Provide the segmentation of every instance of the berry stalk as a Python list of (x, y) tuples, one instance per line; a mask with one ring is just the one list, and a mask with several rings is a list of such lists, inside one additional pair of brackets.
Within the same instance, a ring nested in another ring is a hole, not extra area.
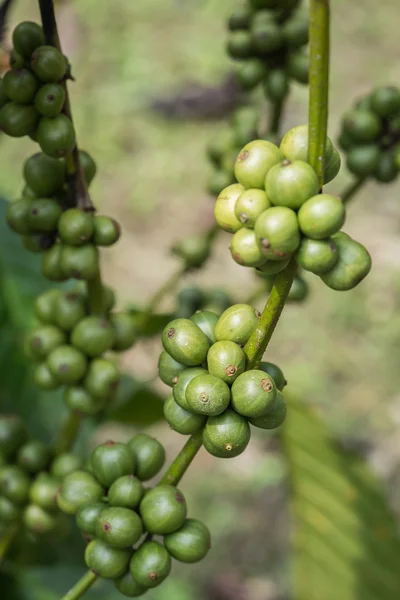
[(191, 436), (170, 466), (159, 483), (161, 484), (166, 484), (177, 485), (190, 465), (202, 445), (202, 429)]
[(271, 105), (270, 120), (268, 129), (268, 133), (272, 135), (279, 135), (280, 128), (281, 122), (283, 116), (283, 112), (286, 99), (286, 95), (284, 98), (277, 100)]
[(63, 596), (61, 600), (77, 600), (82, 597), (85, 593), (97, 579), (99, 577), (91, 571), (87, 571), (83, 577)]
[(366, 178), (359, 178), (361, 179), (356, 179), (348, 185), (340, 195), (341, 200), (344, 204), (350, 201), (353, 197), (361, 188), (366, 182)]
[(82, 415), (75, 412), (71, 412), (65, 420), (63, 424), (62, 428), (57, 437), (56, 441), (54, 445), (55, 456), (69, 451), (73, 445), (78, 435), (82, 419)]

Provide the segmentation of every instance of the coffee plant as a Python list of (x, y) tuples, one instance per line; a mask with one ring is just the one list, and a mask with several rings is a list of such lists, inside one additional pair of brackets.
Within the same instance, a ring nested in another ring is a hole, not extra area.
[[(286, 440), (297, 436), (290, 411), (309, 421), (311, 450), (329, 460), (335, 455), (315, 417), (295, 401), (285, 398), (287, 381), (281, 367), (263, 357), (286, 301), (303, 301), (309, 292), (304, 273), (311, 272), (333, 291), (350, 291), (368, 275), (372, 261), (367, 249), (344, 231), (346, 217), (345, 204), (369, 177), (385, 183), (394, 180), (400, 168), (400, 91), (394, 87), (377, 87), (344, 115), (339, 142), (355, 180), (341, 196), (326, 193), (322, 187), (336, 178), (342, 162), (333, 140), (327, 135), (329, 75), (329, 0), (310, 0), (308, 8), (299, 0), (249, 0), (228, 19), (227, 53), (235, 62), (235, 74), (248, 100), (232, 116), (228, 127), (211, 139), (207, 152), (213, 170), (208, 189), (216, 197), (214, 211), (216, 224), (202, 234), (183, 239), (170, 250), (180, 259), (180, 267), (149, 301), (144, 310), (134, 306), (117, 312), (115, 292), (102, 281), (100, 249), (115, 245), (122, 232), (112, 216), (98, 214), (88, 191), (97, 169), (93, 157), (79, 147), (68, 92), (73, 69), (61, 48), (52, 0), (39, 0), (41, 23), (23, 21), (13, 29), (10, 68), (0, 81), (0, 127), (5, 136), (31, 138), (40, 147), (22, 166), (23, 185), (19, 199), (7, 205), (6, 220), (10, 229), (19, 236), (26, 251), (40, 255), (42, 276), (54, 285), (37, 295), (34, 305), (36, 326), (24, 332), (23, 351), (33, 366), (33, 384), (51, 394), (60, 389), (69, 416), (51, 445), (29, 435), (30, 423), (13, 414), (3, 413), (0, 419), (0, 561), (18, 560), (13, 548), (28, 535), (39, 550), (52, 535), (61, 543), (70, 527), (78, 529), (87, 544), (82, 560), (89, 570), (62, 598), (77, 600), (99, 579), (110, 579), (123, 597), (138, 597), (162, 583), (171, 572), (172, 562), (196, 563), (211, 552), (211, 533), (205, 523), (191, 516), (183, 491), (177, 487), (201, 447), (216, 458), (233, 458), (246, 451), (253, 429), (276, 430), (289, 418), (280, 435)], [(96, 446), (88, 458), (72, 450), (85, 423), (100, 424), (114, 408), (125, 381), (117, 356), (142, 338), (161, 334), (162, 349), (158, 364), (159, 379), (171, 389), (163, 404), (163, 415), (173, 431), (190, 438), (157, 481), (167, 459), (162, 443), (141, 432), (125, 443), (111, 439)], [(253, 270), (268, 298), (262, 313), (252, 306), (260, 294), (258, 290), (247, 303), (239, 303), (221, 290), (185, 287), (177, 294), (174, 314), (157, 313), (160, 302), (187, 273), (205, 266), (220, 230), (231, 233), (230, 250), (234, 262)], [(281, 119), (292, 83), (309, 84), (309, 121), (282, 133)], [(257, 90), (261, 90), (270, 112), (268, 125), (264, 125)], [(377, 579), (365, 586), (363, 598), (376, 599)], [(359, 471), (358, 487), (367, 490), (368, 482)], [(384, 501), (377, 511), (391, 522)], [(316, 583), (312, 593), (295, 597), (321, 597)], [(392, 583), (386, 581), (387, 598), (394, 598)], [(343, 492), (342, 472), (334, 480)], [(354, 525), (348, 512), (342, 526)], [(333, 565), (340, 581), (342, 566)]]

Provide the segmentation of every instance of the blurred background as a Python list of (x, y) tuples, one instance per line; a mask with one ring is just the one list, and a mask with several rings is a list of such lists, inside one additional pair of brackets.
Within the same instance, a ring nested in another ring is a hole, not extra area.
[[(201, 105), (188, 115), (179, 98), (200, 86), (221, 90), (210, 97), (219, 99), (232, 66), (225, 53), (226, 19), (237, 5), (236, 0), (161, 0), (131, 1), (68, 0), (56, 2), (63, 51), (69, 56), (76, 81), (70, 84), (72, 106), (80, 147), (89, 151), (98, 163), (98, 174), (90, 190), (97, 209), (111, 215), (123, 224), (123, 237), (116, 247), (103, 254), (104, 280), (118, 290), (120, 306), (143, 304), (177, 266), (179, 261), (169, 251), (170, 246), (184, 236), (201, 231), (212, 223), (213, 198), (205, 191), (209, 171), (204, 149), (227, 114), (225, 109), (210, 119)], [(368, 248), (373, 258), (373, 271), (360, 287), (343, 295), (332, 291), (310, 276), (311, 294), (304, 304), (287, 306), (266, 357), (282, 367), (289, 382), (288, 392), (313, 407), (343, 450), (365, 459), (379, 477), (393, 511), (400, 518), (400, 259), (400, 182), (387, 185), (368, 184), (349, 206), (346, 230)], [(213, 547), (206, 559), (196, 566), (175, 565), (172, 577), (145, 597), (156, 600), (290, 600), (290, 534), (288, 462), (281, 450), (282, 440), (259, 429), (245, 453), (232, 461), (217, 460), (201, 451), (181, 484), (189, 503), (191, 516), (202, 518), (213, 532)], [(360, 96), (376, 85), (400, 84), (400, 48), (398, 42), (399, 6), (397, 0), (352, 2), (332, 0), (332, 59), (329, 134), (334, 138), (338, 134), (340, 115)], [(205, 271), (187, 277), (182, 284), (226, 289), (238, 301), (245, 301), (259, 282), (250, 270), (234, 264), (228, 251), (229, 234), (221, 234)], [(83, 571), (83, 556), (77, 556), (73, 567), (28, 570), (22, 574), (29, 600), (52, 600), (60, 597)], [(10, 200), (18, 195), (22, 186), (20, 165), (35, 149), (33, 142), (0, 138), (1, 194)], [(140, 343), (123, 358), (125, 368), (142, 380), (154, 377), (161, 343), (153, 340)], [(307, 88), (294, 85), (285, 114), (283, 130), (307, 121)], [(164, 442), (171, 459), (185, 441), (160, 422), (149, 429)], [(108, 423), (98, 429), (91, 444), (108, 437), (128, 439), (135, 429), (130, 425)], [(38, 20), (37, 3), (19, 0), (11, 16), (10, 31), (20, 18)], [(114, 600), (120, 596), (108, 584), (99, 582), (86, 597)], [(345, 168), (326, 189), (339, 194), (351, 179)], [(308, 598), (399, 598), (399, 588), (396, 595), (317, 595), (310, 593)], [(169, 311), (176, 301), (172, 296), (162, 308)], [(156, 384), (164, 395), (167, 387)]]

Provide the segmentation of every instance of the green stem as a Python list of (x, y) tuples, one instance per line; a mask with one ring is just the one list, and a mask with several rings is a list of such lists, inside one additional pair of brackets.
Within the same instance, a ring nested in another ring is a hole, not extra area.
[(91, 571), (87, 571), (83, 577), (63, 596), (61, 600), (77, 600), (83, 596), (84, 594), (98, 578), (96, 574)]
[(147, 305), (146, 312), (146, 316), (150, 317), (153, 312), (154, 312), (165, 297), (173, 290), (174, 290), (182, 276), (186, 273), (186, 266), (180, 266), (166, 281), (154, 294), (149, 300)]
[(78, 436), (82, 417), (76, 413), (71, 412), (65, 420), (61, 430), (54, 445), (54, 451), (56, 455), (60, 454), (64, 452), (70, 451), (75, 441)]
[(244, 348), (247, 359), (247, 369), (251, 369), (256, 368), (261, 360), (274, 331), (283, 309), (295, 276), (297, 271), (297, 263), (293, 257), (287, 267), (280, 273), (275, 278), (273, 286), (262, 314), (256, 327), (253, 331), (249, 339)]
[(170, 466), (169, 468), (162, 478), (160, 484), (169, 483), (167, 484), (177, 485), (183, 476), (202, 445), (202, 429), (191, 436), (177, 456)]
[(309, 81), (309, 136), (308, 159), (318, 175), (320, 185), (322, 189), (325, 157), (325, 150), (327, 134), (328, 112), (329, 70), (330, 29), (329, 24), (330, 13), (329, 0), (310, 0), (309, 6), (310, 14), (310, 40), (309, 44), (310, 52)]
[(352, 182), (345, 188), (341, 194), (339, 194), (339, 195), (342, 200), (343, 204), (349, 202), (352, 198), (360, 189), (366, 182), (366, 178), (362, 178), (364, 179), (357, 179)]

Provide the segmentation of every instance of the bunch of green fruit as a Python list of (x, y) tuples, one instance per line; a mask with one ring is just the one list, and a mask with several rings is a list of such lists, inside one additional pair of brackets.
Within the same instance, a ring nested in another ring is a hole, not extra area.
[[(183, 494), (173, 485), (161, 484), (146, 489), (142, 483), (156, 476), (165, 462), (165, 452), (163, 446), (155, 439), (140, 433), (125, 444), (108, 441), (95, 448), (88, 462), (87, 469), (75, 470), (63, 480), (58, 497), (58, 505), (65, 513), (76, 515), (76, 523), (88, 543), (85, 553), (85, 560), (88, 567), (100, 577), (114, 580), (115, 586), (126, 597), (137, 597), (162, 583), (171, 571), (171, 558), (187, 563), (194, 563), (205, 557), (210, 546), (210, 534), (206, 526), (200, 521), (187, 518), (187, 506)], [(153, 535), (163, 536), (163, 543), (151, 540)]]
[[(366, 249), (340, 230), (345, 220), (345, 210), (341, 199), (332, 195), (321, 193), (317, 175), (307, 160), (308, 136), (308, 125), (294, 127), (284, 137), (279, 148), (267, 140), (256, 140), (246, 145), (238, 155), (235, 166), (235, 175), (238, 182), (225, 188), (217, 198), (214, 209), (215, 218), (220, 227), (233, 235), (230, 247), (232, 257), (238, 264), (258, 269), (267, 275), (274, 275), (282, 271), (294, 255), (300, 267), (319, 276), (329, 288), (341, 291), (352, 289), (367, 275), (371, 267), (371, 259)], [(327, 137), (324, 182), (329, 182), (336, 176), (340, 168), (340, 156)]]
[(339, 140), (340, 147), (346, 152), (346, 163), (349, 170), (359, 178), (374, 178), (380, 182), (391, 182), (396, 178), (400, 170), (400, 89), (394, 86), (376, 87), (371, 93), (357, 102), (354, 107), (345, 114), (342, 121), (342, 128)]
[(227, 44), (228, 54), (237, 62), (236, 73), (239, 82), (245, 90), (251, 90), (262, 84), (265, 95), (271, 102), (281, 102), (289, 93), (291, 79), (303, 84), (308, 84), (309, 59), (304, 47), (308, 45), (308, 13), (300, 7), (298, 1), (284, 2), (277, 0), (248, 0), (246, 4), (231, 15), (228, 24), (229, 32)]
[(163, 382), (173, 388), (173, 393), (164, 404), (164, 414), (172, 429), (184, 435), (190, 435), (203, 428), (203, 445), (209, 453), (220, 458), (229, 458), (237, 456), (245, 450), (250, 440), (250, 424), (263, 429), (273, 429), (282, 424), (286, 414), (286, 405), (281, 391), (286, 383), (281, 370), (273, 363), (261, 363), (258, 369), (246, 370), (246, 356), (243, 349), (259, 319), (260, 314), (248, 304), (238, 304), (230, 307), (220, 317), (211, 311), (198, 311), (189, 319), (181, 318), (171, 321), (164, 330), (162, 340), (164, 350), (159, 357), (159, 375)]
[(0, 422), (0, 524), (4, 529), (23, 525), (27, 530), (35, 534), (56, 533), (64, 528), (65, 521), (57, 506), (57, 497), (58, 489), (64, 477), (82, 466), (80, 458), (68, 453), (63, 453), (55, 457), (50, 447), (38, 440), (28, 439), (28, 434), (20, 418), (13, 415), (1, 415)]
[(218, 288), (212, 288), (207, 290), (196, 286), (188, 286), (181, 289), (177, 294), (175, 314), (178, 317), (188, 318), (194, 313), (200, 310), (205, 311), (210, 311), (215, 313), (219, 316), (228, 308), (233, 304), (231, 296), (226, 292)]

